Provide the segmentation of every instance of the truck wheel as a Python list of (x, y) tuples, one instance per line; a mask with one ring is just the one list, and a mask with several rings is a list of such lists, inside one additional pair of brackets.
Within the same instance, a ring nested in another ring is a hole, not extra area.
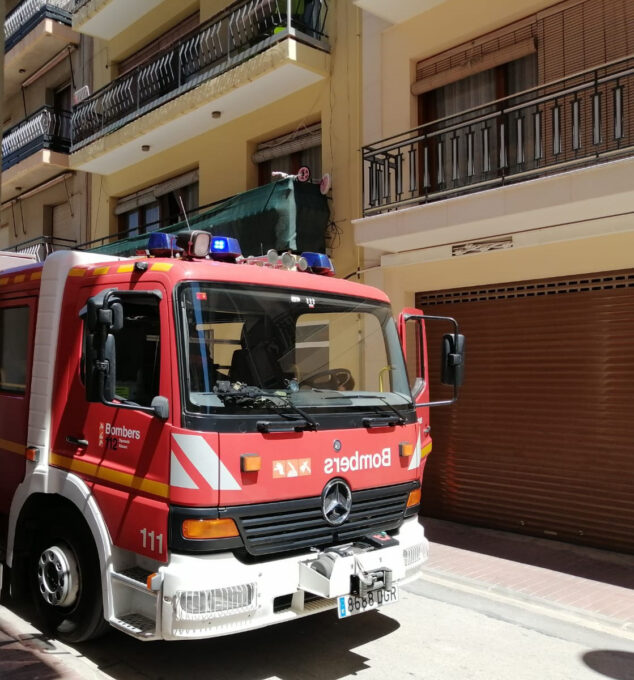
[(29, 564), (29, 576), (36, 614), (45, 632), (64, 642), (77, 643), (98, 637), (108, 629), (108, 624), (104, 619), (99, 561), (92, 537), (86, 525), (72, 514), (65, 512), (57, 514), (54, 518), (56, 526), (44, 529), (37, 535)]

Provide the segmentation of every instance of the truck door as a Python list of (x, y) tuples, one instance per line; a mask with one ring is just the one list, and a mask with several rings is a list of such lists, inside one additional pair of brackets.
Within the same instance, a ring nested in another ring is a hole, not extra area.
[(30, 380), (36, 304), (34, 298), (23, 298), (4, 301), (0, 301), (0, 515), (8, 514), (13, 494), (18, 484), (23, 480), (25, 472), (25, 449), (27, 437), (28, 414), (30, 391)]
[[(115, 545), (162, 560), (167, 558), (167, 519), (169, 487), (169, 423), (134, 406), (149, 408), (155, 396), (166, 396), (172, 402), (170, 366), (174, 363), (169, 353), (173, 344), (168, 319), (167, 294), (163, 288), (159, 295), (143, 294), (122, 298), (123, 314), (123, 327), (115, 333), (116, 357), (116, 378), (115, 401), (130, 408), (121, 408), (87, 400), (85, 386), (87, 327), (80, 316), (88, 299), (99, 291), (86, 288), (78, 301), (71, 322), (75, 327), (77, 361), (71, 370), (68, 404), (61, 415), (56, 441), (54, 464), (80, 472), (98, 500)], [(161, 287), (147, 283), (148, 289), (157, 290)]]

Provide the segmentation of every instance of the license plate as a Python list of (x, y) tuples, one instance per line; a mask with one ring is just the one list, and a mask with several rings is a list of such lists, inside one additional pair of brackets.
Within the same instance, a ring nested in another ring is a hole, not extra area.
[(350, 595), (340, 596), (338, 599), (338, 617), (343, 618), (358, 614), (378, 608), (384, 605), (398, 601), (399, 597), (398, 586), (394, 585), (389, 589), (378, 590), (361, 597)]

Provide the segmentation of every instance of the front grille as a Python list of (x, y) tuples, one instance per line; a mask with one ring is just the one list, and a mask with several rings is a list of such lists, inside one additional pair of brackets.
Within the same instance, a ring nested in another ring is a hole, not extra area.
[(375, 532), (397, 528), (403, 520), (409, 493), (417, 483), (408, 483), (394, 486), (352, 492), (352, 505), (350, 515), (341, 526), (333, 527), (326, 522), (321, 511), (321, 497), (229, 508), (226, 513), (237, 522), (247, 553), (258, 556), (313, 547), (321, 547), (349, 542)]

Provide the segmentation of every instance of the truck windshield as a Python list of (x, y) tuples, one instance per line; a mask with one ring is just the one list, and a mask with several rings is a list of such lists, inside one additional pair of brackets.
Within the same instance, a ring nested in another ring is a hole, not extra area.
[(371, 300), (296, 290), (230, 286), (201, 282), (181, 284), (178, 293), (179, 311), (182, 319), (181, 376), (186, 411), (193, 413), (279, 412), (290, 409), (300, 413), (324, 409), (339, 411), (346, 409), (394, 412), (412, 408), (412, 399), (398, 336), (389, 305)]

